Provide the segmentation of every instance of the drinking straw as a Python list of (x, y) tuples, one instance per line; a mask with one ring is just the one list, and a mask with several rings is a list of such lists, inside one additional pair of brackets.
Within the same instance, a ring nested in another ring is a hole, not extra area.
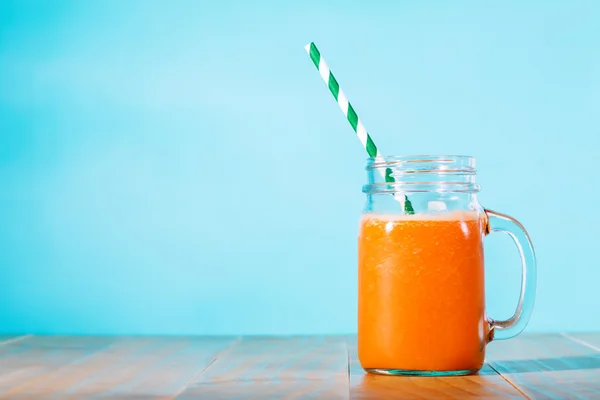
[[(330, 69), (314, 43), (312, 42), (304, 47), (318, 70), (323, 80), (327, 85), (330, 91), (356, 134), (358, 138), (370, 157), (376, 157), (381, 155), (374, 142), (359, 118), (356, 112), (348, 100)], [(404, 198), (404, 212), (407, 214), (414, 214), (414, 210), (411, 203), (405, 195)], [(386, 182), (395, 182), (394, 178), (391, 174), (392, 172), (390, 168), (386, 168), (384, 176)]]

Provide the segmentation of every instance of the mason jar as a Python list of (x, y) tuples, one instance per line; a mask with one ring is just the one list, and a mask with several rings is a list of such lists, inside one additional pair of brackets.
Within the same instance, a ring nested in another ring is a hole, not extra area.
[[(360, 223), (358, 246), (358, 352), (361, 365), (367, 372), (396, 375), (463, 375), (475, 373), (483, 367), (486, 344), (495, 339), (506, 339), (516, 336), (525, 328), (533, 308), (536, 286), (536, 263), (533, 247), (525, 228), (514, 218), (483, 208), (476, 199), (480, 188), (476, 181), (475, 159), (467, 156), (420, 155), (416, 156), (391, 156), (370, 158), (367, 162), (368, 183), (363, 187), (366, 202)], [(487, 317), (485, 306), (483, 237), (495, 231), (507, 233), (514, 241), (521, 256), (522, 270), (522, 283), (519, 302), (514, 314), (509, 320), (497, 321)]]

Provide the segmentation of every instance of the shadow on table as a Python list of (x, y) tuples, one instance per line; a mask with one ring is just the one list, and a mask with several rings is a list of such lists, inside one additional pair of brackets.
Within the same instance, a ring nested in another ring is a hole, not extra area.
[(558, 371), (596, 369), (600, 369), (600, 355), (592, 356), (577, 356), (533, 359), (527, 360), (497, 361), (490, 363), (494, 369), (502, 373), (518, 373), (535, 372)]

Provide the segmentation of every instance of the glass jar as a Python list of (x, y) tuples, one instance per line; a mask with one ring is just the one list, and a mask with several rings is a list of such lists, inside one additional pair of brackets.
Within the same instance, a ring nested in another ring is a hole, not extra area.
[[(533, 247), (526, 231), (521, 224), (511, 217), (485, 209), (478, 203), (477, 194), (480, 188), (476, 181), (475, 159), (467, 156), (395, 156), (370, 158), (367, 163), (368, 183), (362, 188), (367, 198), (360, 225), (358, 245), (358, 350), (360, 363), (367, 372), (396, 375), (462, 375), (476, 373), (484, 364), (485, 345), (494, 339), (506, 339), (516, 336), (525, 328), (533, 308), (536, 286), (536, 265)], [(517, 245), (522, 261), (522, 284), (519, 302), (514, 315), (506, 321), (495, 321), (487, 317), (485, 310), (483, 237), (494, 231), (507, 232)]]

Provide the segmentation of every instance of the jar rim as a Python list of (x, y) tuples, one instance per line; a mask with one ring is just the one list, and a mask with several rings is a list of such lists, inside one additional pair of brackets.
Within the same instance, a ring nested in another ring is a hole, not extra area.
[(477, 171), (475, 157), (463, 155), (424, 155), (399, 155), (370, 157), (367, 161), (366, 169), (369, 177), (369, 183), (363, 187), (363, 192), (368, 193), (422, 192), (465, 192), (476, 193), (481, 189), (475, 181)]
[(367, 164), (366, 169), (376, 168), (384, 166), (394, 165), (406, 163), (429, 163), (452, 164), (458, 164), (467, 169), (475, 169), (476, 161), (475, 157), (467, 155), (435, 154), (410, 154), (408, 155), (391, 155), (387, 156), (383, 155), (379, 155), (367, 158)]

